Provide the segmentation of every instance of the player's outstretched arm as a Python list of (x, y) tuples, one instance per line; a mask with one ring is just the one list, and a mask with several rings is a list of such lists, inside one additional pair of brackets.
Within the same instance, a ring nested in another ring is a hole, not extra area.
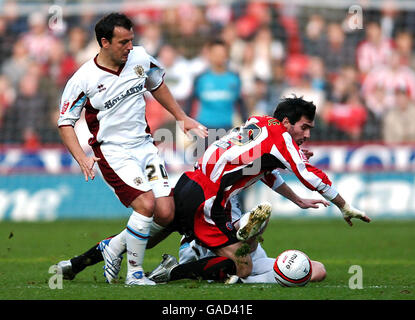
[(199, 123), (199, 122), (186, 115), (186, 114), (183, 110), (179, 105), (172, 95), (168, 87), (163, 83), (155, 90), (151, 92), (154, 98), (167, 110), (172, 114), (179, 123), (183, 131), (186, 133), (191, 130), (199, 137), (204, 138), (208, 136), (207, 128)]
[(335, 198), (330, 201), (337, 206), (343, 215), (344, 220), (351, 226), (354, 224), (351, 221), (352, 218), (357, 218), (365, 222), (369, 223), (371, 220), (364, 212), (360, 210), (355, 208), (349, 204), (342, 198), (340, 194), (338, 194)]
[(284, 160), (288, 164), (287, 169), (295, 173), (297, 177), (308, 189), (319, 192), (326, 200), (330, 201), (338, 207), (342, 213), (345, 221), (351, 226), (353, 225), (351, 221), (352, 218), (358, 218), (365, 222), (369, 222), (372, 220), (363, 212), (353, 207), (345, 201), (332, 185), (331, 181), (323, 171), (313, 166), (306, 160), (304, 158), (308, 159), (313, 155), (307, 150), (300, 151), (297, 145), (292, 139), (292, 137), (287, 134), (285, 137), (285, 144), (280, 146), (280, 155), (276, 154), (277, 159), (278, 157), (284, 164)]
[(327, 201), (320, 199), (306, 199), (299, 197), (284, 181), (284, 183), (279, 186), (279, 187), (275, 189), (276, 192), (288, 199), (303, 209), (314, 208), (319, 208), (318, 204), (322, 204), (326, 207), (330, 205)]
[(87, 156), (80, 145), (79, 141), (76, 135), (74, 128), (71, 126), (59, 126), (59, 132), (63, 142), (79, 165), (84, 176), (87, 182), (89, 177), (92, 181), (94, 179), (95, 175), (93, 168), (95, 162), (99, 161), (101, 158), (93, 157), (87, 157)]

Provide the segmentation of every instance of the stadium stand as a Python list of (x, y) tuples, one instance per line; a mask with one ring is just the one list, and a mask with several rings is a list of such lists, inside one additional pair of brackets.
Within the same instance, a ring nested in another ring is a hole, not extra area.
[[(323, 150), (325, 146), (348, 146), (351, 154), (356, 148), (373, 144), (384, 146), (403, 144), (410, 148), (381, 165), (394, 166), (400, 170), (412, 170), (414, 161), (415, 125), (413, 119), (415, 99), (415, 61), (413, 37), (415, 18), (415, 5), (412, 1), (382, 0), (350, 1), (273, 0), (263, 1), (200, 1), (98, 0), (82, 1), (70, 0), (53, 5), (48, 1), (36, 0), (32, 1), (0, 0), (0, 173), (21, 172), (78, 173), (78, 168), (70, 159), (57, 132), (58, 105), (63, 86), (79, 66), (96, 55), (99, 49), (94, 35), (94, 23), (107, 12), (119, 11), (129, 15), (135, 23), (135, 45), (142, 45), (165, 65), (167, 72), (165, 79), (178, 101), (183, 105), (191, 93), (193, 80), (208, 67), (206, 43), (219, 36), (229, 47), (229, 68), (240, 75), (242, 83), (242, 94), (250, 115), (259, 114), (271, 114), (281, 97), (294, 93), (314, 102), (317, 107), (316, 127), (313, 131), (312, 142)], [(147, 119), (153, 134), (162, 127), (174, 131), (176, 127), (168, 113), (148, 96)], [(175, 145), (164, 145), (166, 155), (182, 160), (186, 151), (186, 142)], [(88, 149), (85, 121), (81, 118), (77, 125), (77, 132), (83, 138), (81, 144)], [(167, 159), (168, 172), (180, 172), (182, 167)], [(347, 156), (341, 165), (331, 162), (334, 170), (343, 170), (351, 157)], [(324, 167), (326, 160), (316, 152), (316, 161)], [(400, 122), (403, 132), (396, 128), (396, 122)], [(336, 159), (337, 149), (329, 158)], [(235, 117), (235, 125), (240, 124), (240, 118)], [(387, 152), (394, 153), (396, 149), (390, 148)]]
[[(97, 49), (93, 32), (94, 23), (104, 10), (118, 10), (129, 14), (136, 23), (136, 44), (144, 45), (150, 53), (164, 60), (170, 51), (169, 69), (176, 66), (168, 81), (182, 81), (182, 91), (176, 93), (178, 99), (183, 102), (191, 90), (185, 85), (206, 68), (205, 45), (212, 37), (221, 36), (230, 47), (230, 67), (242, 77), (244, 97), (250, 108), (250, 114), (269, 113), (277, 103), (282, 94), (294, 91), (309, 97), (317, 104), (321, 126), (315, 130), (314, 140), (335, 141), (378, 141), (382, 139), (380, 127), (385, 114), (379, 110), (395, 108), (394, 93), (399, 81), (373, 81), (381, 79), (390, 79), (390, 64), (394, 63), (400, 67), (394, 75), (409, 86), (412, 101), (415, 97), (414, 62), (412, 36), (414, 11), (399, 7), (400, 1), (365, 1), (361, 26), (353, 30), (353, 20), (357, 17), (348, 13), (348, 1), (339, 1), (336, 6), (320, 1), (298, 1), (294, 3), (287, 1), (229, 1), (225, 2), (209, 1), (170, 2), (164, 6), (152, 5), (150, 0), (134, 7), (129, 0), (118, 3), (104, 1), (103, 7), (95, 12), (81, 2), (73, 1), (66, 2), (71, 9), (61, 17), (62, 26), (58, 27), (53, 15), (46, 10), (37, 10), (31, 13), (29, 6), (22, 1), (5, 1), (0, 17), (0, 56), (1, 84), (0, 115), (0, 139), (2, 144), (26, 144), (28, 139), (37, 139), (39, 146), (61, 142), (54, 131), (58, 101), (62, 87), (79, 65), (95, 55)], [(150, 103), (155, 109), (148, 112), (158, 115), (149, 119), (153, 131), (171, 119), (154, 103)], [(180, 74), (185, 74), (189, 79), (179, 79)]]

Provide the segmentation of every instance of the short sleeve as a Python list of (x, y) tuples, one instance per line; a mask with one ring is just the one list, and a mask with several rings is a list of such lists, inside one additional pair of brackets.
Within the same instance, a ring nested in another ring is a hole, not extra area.
[(87, 100), (87, 97), (85, 93), (76, 82), (72, 77), (66, 85), (61, 98), (60, 105), (60, 114), (58, 120), (58, 126), (64, 126), (69, 125), (74, 126), (76, 122), (80, 117), (83, 108)]
[(149, 69), (147, 72), (146, 87), (148, 91), (153, 91), (157, 89), (163, 83), (163, 79), (165, 74), (165, 71), (161, 64), (153, 57), (149, 55), (150, 63)]

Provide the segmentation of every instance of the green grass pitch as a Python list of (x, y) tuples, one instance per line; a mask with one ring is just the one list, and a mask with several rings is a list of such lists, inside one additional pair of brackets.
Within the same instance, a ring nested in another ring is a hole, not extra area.
[[(363, 299), (388, 300), (411, 300), (415, 298), (415, 260), (414, 239), (415, 221), (375, 220), (368, 224), (356, 220), (351, 228), (341, 218), (325, 220), (321, 219), (272, 219), (265, 233), (263, 245), (269, 256), (275, 256), (285, 249), (299, 249), (308, 254), (310, 258), (325, 263), (328, 277), (323, 282), (310, 284), (300, 288), (284, 288), (277, 285), (265, 284), (238, 284), (229, 286), (219, 283), (208, 283), (204, 281), (186, 280), (148, 287), (126, 287), (123, 283), (126, 271), (125, 258), (122, 266), (120, 283), (109, 285), (105, 282), (102, 273), (102, 263), (90, 267), (81, 273), (72, 281), (63, 280), (63, 289), (50, 289), (49, 280), (52, 275), (48, 273), (50, 267), (57, 262), (81, 253), (103, 238), (116, 233), (123, 228), (123, 221), (104, 220), (66, 221), (35, 223), (22, 223), (0, 222), (0, 300), (56, 300), (122, 299), (179, 300), (247, 300), (298, 300), (359, 300)], [(144, 268), (149, 271), (159, 263), (162, 254), (167, 252), (177, 256), (179, 235), (175, 233), (158, 246), (146, 252)], [(359, 265), (362, 269), (363, 289), (349, 289), (349, 279), (354, 275), (348, 272), (351, 265)]]

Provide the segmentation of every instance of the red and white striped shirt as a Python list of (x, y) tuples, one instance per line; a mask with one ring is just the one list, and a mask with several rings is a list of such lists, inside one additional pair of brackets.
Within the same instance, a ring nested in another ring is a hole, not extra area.
[(279, 175), (278, 168), (287, 169), (295, 174), (306, 187), (323, 195), (326, 199), (331, 200), (338, 194), (325, 173), (311, 165), (285, 128), (277, 119), (267, 116), (253, 116), (240, 128), (235, 128), (231, 133), (212, 144), (197, 163), (195, 172), (186, 172), (187, 176), (202, 186), (205, 193), (205, 219), (210, 220), (215, 208), (219, 209), (227, 207), (229, 199), (234, 195), (260, 180), (274, 190), (278, 188), (284, 181)]

